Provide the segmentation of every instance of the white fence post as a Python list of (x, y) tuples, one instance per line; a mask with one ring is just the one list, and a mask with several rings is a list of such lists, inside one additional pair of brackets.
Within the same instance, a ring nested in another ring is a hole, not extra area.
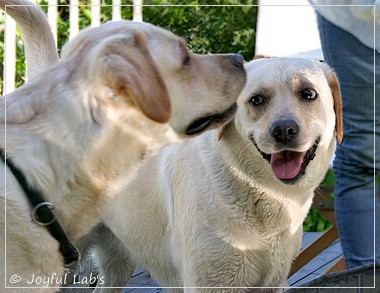
[(143, 0), (133, 0), (133, 21), (137, 22), (141, 22), (143, 21), (142, 14), (142, 8)]
[(112, 21), (121, 20), (121, 0), (113, 0), (112, 3)]
[(91, 0), (91, 27), (96, 27), (100, 25), (100, 0)]
[(69, 22), (69, 40), (71, 40), (78, 34), (79, 30), (79, 13), (78, 0), (70, 0)]
[(57, 45), (57, 0), (49, 0), (48, 3), (48, 21), (56, 43), (56, 47)]
[(16, 23), (9, 15), (5, 14), (5, 23), (4, 34), (5, 32), (4, 41), (4, 65), (3, 88), (3, 95), (11, 92), (15, 89), (16, 59)]
[[(4, 61), (3, 84), (3, 94), (11, 92), (15, 89), (16, 65), (16, 24), (12, 18), (5, 14), (4, 17), (5, 22), (4, 35)], [(79, 32), (79, 5), (78, 0), (70, 0), (69, 25), (69, 40), (73, 39)], [(47, 17), (57, 46), (57, 36), (58, 32), (57, 28), (58, 10), (58, 0), (48, 0)], [(101, 0), (91, 0), (91, 26), (100, 26), (100, 20)], [(133, 0), (133, 21), (142, 21), (142, 10), (143, 0)], [(112, 0), (112, 20), (121, 20), (121, 0)], [(38, 5), (41, 0), (30, 0)]]

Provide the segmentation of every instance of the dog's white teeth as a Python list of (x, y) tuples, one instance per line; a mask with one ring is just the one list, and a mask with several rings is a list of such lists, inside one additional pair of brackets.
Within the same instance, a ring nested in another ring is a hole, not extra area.
[(303, 153), (290, 151), (284, 151), (276, 153), (271, 155), (270, 164), (273, 172), (275, 176), (279, 179), (292, 179), (296, 177), (301, 171), (302, 165), (306, 152)]

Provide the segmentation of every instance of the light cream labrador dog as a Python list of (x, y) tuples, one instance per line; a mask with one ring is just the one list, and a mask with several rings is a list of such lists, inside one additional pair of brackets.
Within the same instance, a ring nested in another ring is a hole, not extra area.
[[(182, 143), (166, 147), (147, 161), (139, 171), (138, 177), (130, 184), (115, 191), (115, 199), (109, 207), (103, 220), (106, 227), (99, 226), (100, 234), (94, 251), (106, 286), (124, 286), (125, 279), (117, 279), (122, 271), (129, 272), (123, 266), (135, 263), (144, 268), (164, 287), (185, 287), (184, 292), (274, 292), (282, 289), (249, 289), (245, 287), (278, 287), (284, 284), (293, 260), (299, 252), (302, 234), (302, 224), (311, 204), (314, 191), (324, 177), (333, 153), (336, 133), (340, 142), (342, 138), (341, 97), (338, 83), (334, 74), (327, 65), (309, 60), (280, 58), (252, 61), (246, 66), (247, 83), (238, 100), (238, 109), (235, 119), (221, 130), (214, 130)], [(182, 289), (167, 288), (169, 292), (182, 292)], [(111, 238), (112, 232), (116, 235), (117, 239)]]
[[(23, 287), (60, 287), (64, 270), (60, 244), (51, 236), (46, 228), (32, 221), (32, 208), (20, 183), (11, 171), (11, 162), (24, 175), (28, 186), (40, 192), (45, 200), (55, 206), (55, 216), (70, 242), (74, 242), (95, 224), (120, 181), (124, 183), (133, 178), (140, 163), (156, 148), (171, 140), (172, 132), (167, 123), (179, 134), (192, 135), (211, 128), (231, 119), (236, 109), (236, 99), (246, 81), (242, 57), (238, 55), (197, 55), (189, 52), (183, 40), (170, 32), (146, 23), (134, 23), (126, 21), (110, 22), (99, 27), (84, 30), (71, 42), (66, 45), (59, 62), (49, 26), (42, 11), (35, 6), (7, 6), (6, 11), (19, 23), (26, 42), (30, 81), (18, 89), (0, 99), (0, 147), (6, 149), (7, 165), (2, 162), (0, 185), (0, 233), (7, 236), (0, 246), (1, 261), (7, 268), (1, 270), (0, 285)], [(0, 6), (31, 3), (22, 0), (0, 1)], [(16, 289), (17, 292), (30, 291), (30, 289)]]

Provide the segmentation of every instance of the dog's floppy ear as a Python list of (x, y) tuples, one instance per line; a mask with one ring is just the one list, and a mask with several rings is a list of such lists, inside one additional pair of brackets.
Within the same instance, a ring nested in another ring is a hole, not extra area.
[(337, 78), (334, 72), (329, 68), (329, 69), (325, 71), (329, 86), (331, 90), (334, 102), (335, 120), (335, 128), (337, 136), (337, 140), (339, 144), (342, 142), (343, 138), (343, 121), (342, 102), (342, 98), (339, 83)]
[(156, 65), (149, 52), (145, 39), (141, 33), (135, 32), (127, 36), (125, 35), (116, 35), (111, 37), (104, 41), (92, 62), (94, 67), (91, 71), (100, 76), (102, 83), (110, 87), (115, 95), (122, 96), (133, 101), (136, 106), (149, 118), (156, 122), (163, 123), (167, 122), (170, 117), (170, 102), (168, 92), (166, 86)]

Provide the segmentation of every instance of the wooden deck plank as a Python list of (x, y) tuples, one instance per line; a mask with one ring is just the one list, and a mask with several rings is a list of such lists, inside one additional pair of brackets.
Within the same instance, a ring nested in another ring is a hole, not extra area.
[(324, 233), (321, 234), (317, 240), (305, 247), (299, 255), (293, 264), (290, 273), (292, 275), (306, 265), (310, 260), (318, 256), (338, 238), (338, 232), (336, 227), (331, 227)]
[[(313, 259), (292, 276), (288, 280), (291, 287), (298, 287), (305, 283), (321, 276), (342, 254), (340, 245), (337, 240), (330, 245), (321, 253)], [(156, 282), (150, 278), (148, 274), (140, 269), (137, 269), (134, 274), (127, 287), (123, 289), (122, 293), (164, 293), (166, 291), (158, 286)], [(305, 248), (306, 247), (321, 235), (321, 233), (310, 232), (306, 232), (303, 236), (301, 248)]]
[(162, 290), (156, 282), (150, 278), (149, 273), (145, 272), (138, 268), (133, 275), (132, 279), (130, 281), (127, 285), (127, 287), (123, 289), (122, 293), (133, 292), (138, 292), (136, 291), (142, 292), (140, 287), (145, 287), (145, 289), (143, 292), (149, 293), (156, 292), (162, 292)]
[(340, 245), (338, 241), (335, 241), (321, 253), (313, 259), (298, 271), (294, 275), (289, 278), (289, 282), (291, 286), (295, 287), (300, 286), (305, 283), (320, 276), (339, 258), (342, 254)]
[(301, 249), (303, 249), (309, 245), (316, 239), (321, 235), (322, 235), (322, 232), (304, 232), (302, 239)]

